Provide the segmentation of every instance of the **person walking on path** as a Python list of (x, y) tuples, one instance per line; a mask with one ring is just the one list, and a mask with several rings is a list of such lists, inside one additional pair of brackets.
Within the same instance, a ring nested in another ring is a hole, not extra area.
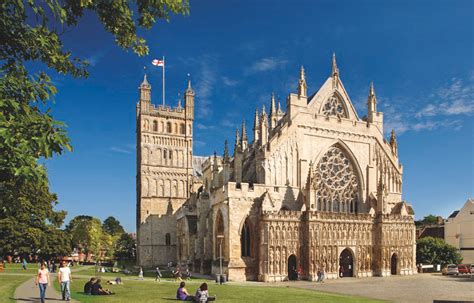
[(42, 262), (41, 267), (38, 271), (35, 281), (35, 285), (39, 286), (40, 296), (41, 303), (45, 303), (45, 296), (47, 285), (48, 285), (50, 281), (49, 272), (44, 263), (43, 264)]
[(27, 263), (26, 258), (23, 258), (22, 266), (23, 270), (27, 270)]
[(62, 261), (60, 265), (60, 268), (58, 274), (58, 281), (60, 285), (61, 289), (62, 297), (63, 300), (70, 301), (70, 284), (72, 280), (71, 271), (64, 261)]
[(144, 280), (143, 272), (143, 268), (141, 266), (139, 270), (139, 275), (138, 276), (139, 280)]
[(155, 281), (160, 281), (161, 283), (161, 279), (162, 275), (160, 270), (158, 266), (156, 268), (156, 276)]

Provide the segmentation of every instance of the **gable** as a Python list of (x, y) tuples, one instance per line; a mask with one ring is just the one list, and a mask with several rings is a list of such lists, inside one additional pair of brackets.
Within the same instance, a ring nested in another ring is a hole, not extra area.
[(308, 109), (315, 114), (359, 121), (360, 119), (339, 77), (329, 77), (317, 92), (308, 98)]

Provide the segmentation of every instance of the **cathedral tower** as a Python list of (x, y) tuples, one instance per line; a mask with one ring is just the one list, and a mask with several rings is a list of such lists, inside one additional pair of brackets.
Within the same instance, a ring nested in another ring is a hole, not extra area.
[(176, 107), (162, 105), (156, 106), (151, 103), (151, 87), (146, 76), (139, 88), (140, 94), (140, 99), (137, 105), (137, 244), (138, 242), (137, 253), (138, 264), (142, 266), (151, 266), (165, 263), (176, 260), (177, 255), (176, 246), (176, 223), (175, 213), (188, 197), (192, 175), (192, 155), (194, 108), (194, 93), (190, 81), (184, 95), (185, 105), (183, 109), (180, 100)]

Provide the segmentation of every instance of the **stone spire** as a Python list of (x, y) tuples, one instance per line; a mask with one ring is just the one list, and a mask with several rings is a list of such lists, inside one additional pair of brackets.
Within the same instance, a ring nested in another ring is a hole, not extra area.
[(234, 155), (239, 152), (240, 152), (240, 149), (241, 145), (239, 129), (237, 127), (236, 131), (235, 140), (234, 151)]
[(228, 142), (226, 139), (224, 143), (224, 148), (223, 159), (224, 163), (230, 163), (230, 158), (228, 148)]
[(278, 103), (277, 112), (278, 115), (282, 115), (283, 113), (282, 109), (281, 108), (281, 101), (282, 100), (278, 99)]
[(195, 93), (191, 85), (191, 81), (192, 80), (188, 79), (188, 85), (184, 95), (185, 111), (186, 120), (187, 119), (194, 120), (194, 101)]
[(377, 108), (376, 107), (377, 103), (374, 86), (373, 82), (370, 83), (370, 84), (367, 102), (368, 110), (368, 116), (367, 122), (372, 123), (373, 123), (377, 112)]
[(392, 152), (395, 157), (398, 157), (398, 149), (397, 142), (394, 129), (392, 129), (390, 139), (390, 145)]
[(140, 92), (140, 101), (151, 102), (151, 86), (148, 81), (147, 79), (147, 75), (145, 73), (142, 83), (141, 83), (139, 88)]
[(262, 146), (266, 144), (268, 139), (268, 118), (265, 109), (265, 105), (263, 105), (262, 110), (262, 112), (260, 118), (260, 127), (259, 131), (260, 137), (260, 142)]
[(186, 94), (190, 94), (194, 95), (195, 93), (191, 85), (191, 79), (188, 79), (188, 85), (186, 90)]
[(140, 88), (151, 88), (151, 86), (148, 81), (147, 79), (147, 75), (145, 72), (144, 77), (144, 78), (140, 86), (142, 87)]
[(272, 93), (271, 100), (270, 120), (270, 129), (272, 129), (276, 126), (277, 122), (277, 114), (275, 102), (275, 98), (274, 93)]
[(332, 60), (332, 71), (331, 76), (333, 77), (337, 77), (339, 74), (339, 70), (337, 66), (336, 57), (335, 53), (333, 53)]
[(253, 141), (254, 143), (258, 142), (259, 138), (259, 116), (258, 109), (257, 107), (255, 111), (254, 124), (253, 129), (254, 133), (254, 137)]
[(275, 98), (274, 93), (272, 93), (271, 98), (271, 105), (270, 114), (271, 116), (275, 114), (276, 114)]
[(213, 164), (213, 170), (214, 172), (218, 171), (218, 164), (217, 155), (216, 151), (214, 151)]
[(298, 97), (307, 97), (307, 86), (305, 78), (305, 73), (304, 68), (305, 67), (301, 66), (300, 73), (300, 75), (298, 87)]
[(242, 137), (241, 142), (242, 150), (245, 151), (247, 149), (248, 145), (247, 134), (246, 129), (246, 125), (245, 120), (243, 120), (242, 125)]

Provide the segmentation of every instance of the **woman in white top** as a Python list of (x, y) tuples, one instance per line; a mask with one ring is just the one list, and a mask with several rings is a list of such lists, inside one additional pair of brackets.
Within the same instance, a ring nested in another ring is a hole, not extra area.
[(36, 285), (39, 286), (41, 303), (45, 303), (45, 294), (47, 286), (48, 285), (50, 280), (49, 276), (49, 272), (44, 263), (41, 263), (41, 267), (38, 271), (35, 282)]

